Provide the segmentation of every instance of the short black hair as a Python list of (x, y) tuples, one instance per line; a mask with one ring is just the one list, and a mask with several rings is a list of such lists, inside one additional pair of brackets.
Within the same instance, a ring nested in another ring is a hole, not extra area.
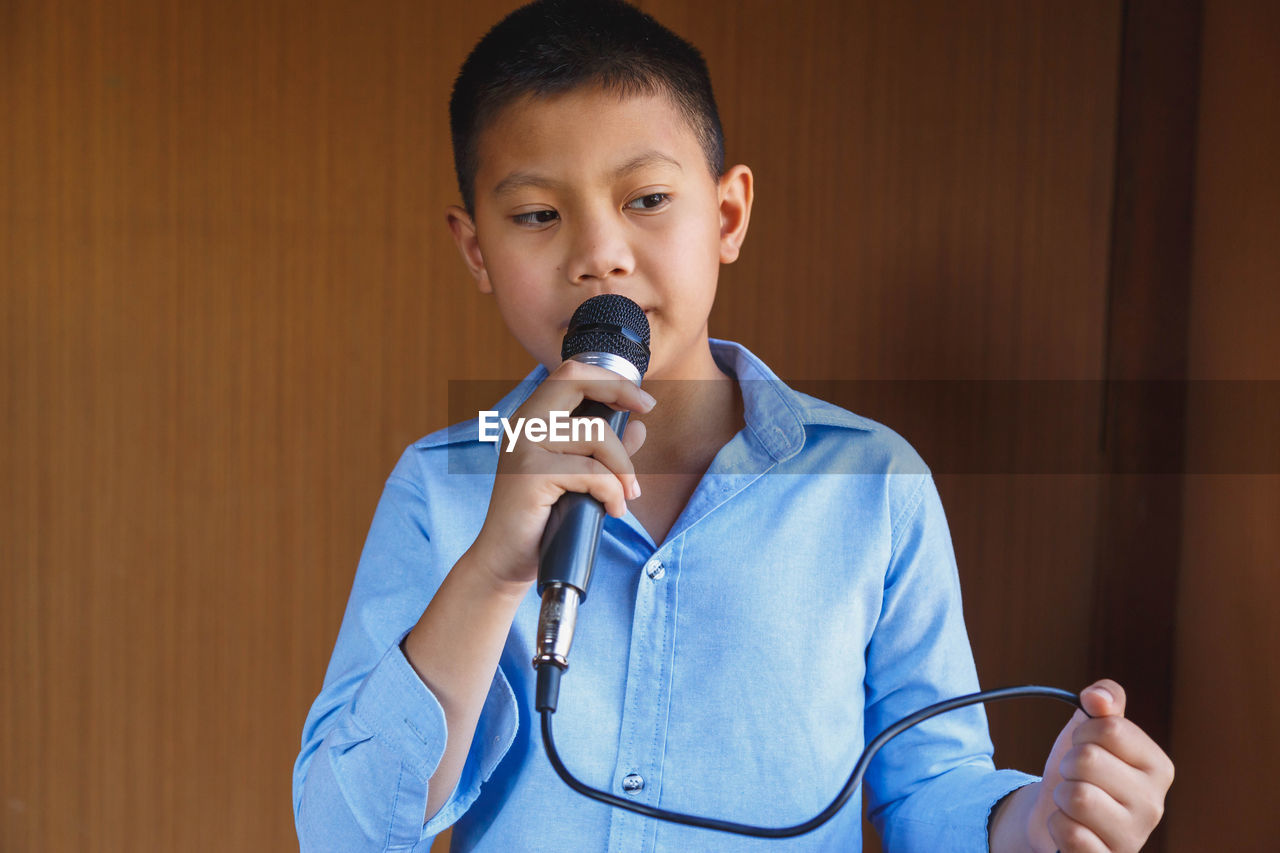
[(464, 206), (474, 216), (475, 177), (478, 169), (478, 139), (500, 110), (525, 95), (542, 96), (560, 94), (582, 86), (595, 85), (623, 96), (662, 94), (669, 96), (696, 133), (713, 177), (719, 178), (725, 166), (723, 133), (705, 60), (695, 47), (657, 22), (654, 18), (621, 0), (538, 0), (516, 10), (493, 27), (476, 45), (459, 70), (450, 101), (450, 120), (456, 174)]

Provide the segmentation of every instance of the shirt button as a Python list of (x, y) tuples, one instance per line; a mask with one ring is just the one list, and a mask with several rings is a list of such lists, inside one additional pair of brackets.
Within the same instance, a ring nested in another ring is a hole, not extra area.
[(621, 784), (624, 791), (629, 794), (635, 794), (642, 790), (645, 784), (643, 779), (639, 774), (631, 773), (624, 777)]
[(645, 565), (645, 570), (648, 577), (653, 580), (659, 580), (665, 575), (665, 568), (661, 561), (656, 558), (651, 558)]

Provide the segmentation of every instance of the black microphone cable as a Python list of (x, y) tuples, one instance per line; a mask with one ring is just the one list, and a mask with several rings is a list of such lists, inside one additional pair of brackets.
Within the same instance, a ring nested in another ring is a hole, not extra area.
[(910, 727), (939, 714), (973, 704), (1028, 697), (1040, 697), (1054, 699), (1084, 710), (1078, 696), (1063, 689), (1041, 686), (1004, 687), (960, 696), (930, 705), (894, 723), (874, 738), (864, 750), (842, 790), (822, 812), (807, 821), (788, 827), (762, 827), (671, 811), (624, 799), (608, 792), (592, 788), (573, 776), (565, 766), (555, 747), (552, 728), (552, 716), (556, 710), (560, 678), (564, 670), (554, 665), (537, 666), (535, 708), (541, 715), (541, 727), (545, 749), (549, 760), (559, 776), (573, 790), (591, 799), (652, 818), (684, 825), (761, 838), (788, 838), (808, 833), (829, 820), (845, 805), (859, 785), (872, 759), (887, 742)]

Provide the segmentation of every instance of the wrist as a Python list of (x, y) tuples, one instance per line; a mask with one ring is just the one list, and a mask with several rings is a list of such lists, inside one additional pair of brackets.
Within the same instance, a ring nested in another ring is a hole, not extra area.
[(496, 559), (490, 550), (486, 549), (479, 538), (460, 558), (452, 571), (466, 575), (484, 594), (495, 598), (516, 603), (524, 599), (533, 584), (533, 580), (513, 579), (499, 571), (500, 561)]
[(1033, 853), (1034, 849), (1031, 844), (1027, 830), (1031, 814), (1038, 796), (1041, 782), (1037, 781), (1018, 788), (1006, 795), (993, 807), (988, 826), (989, 853)]
[(485, 672), (490, 680), (515, 615), (533, 581), (520, 583), (501, 580), (487, 567), (483, 557), (468, 550), (455, 563), (427, 605), (418, 621), (401, 642), (401, 648), (412, 667), (449, 712), (458, 683), (466, 690), (480, 687), (468, 679), (477, 672)]

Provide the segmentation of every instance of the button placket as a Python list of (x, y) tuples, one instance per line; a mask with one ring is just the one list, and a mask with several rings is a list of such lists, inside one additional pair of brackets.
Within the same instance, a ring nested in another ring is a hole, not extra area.
[[(672, 630), (670, 615), (679, 560), (678, 552), (666, 547), (658, 551), (637, 555), (643, 575), (631, 575), (635, 596), (617, 757), (611, 789), (623, 797), (639, 802), (654, 804), (661, 788), (662, 762), (665, 746), (665, 722), (670, 693)], [(624, 810), (615, 810), (610, 817), (609, 853), (652, 853), (655, 838), (652, 822)], [(666, 575), (669, 568), (671, 576), (661, 583), (655, 582)]]

